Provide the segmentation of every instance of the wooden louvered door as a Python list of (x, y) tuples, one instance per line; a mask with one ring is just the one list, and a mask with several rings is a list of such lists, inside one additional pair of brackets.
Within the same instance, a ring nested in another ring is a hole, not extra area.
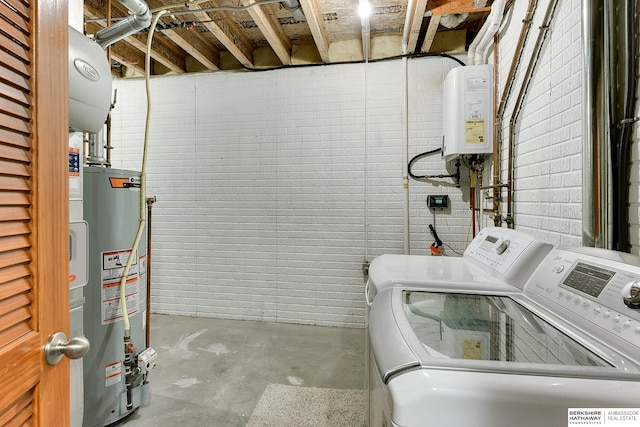
[(0, 426), (69, 426), (69, 362), (65, 359), (54, 367), (44, 362), (43, 347), (51, 334), (60, 330), (69, 336), (68, 253), (68, 158), (67, 0), (0, 0)]

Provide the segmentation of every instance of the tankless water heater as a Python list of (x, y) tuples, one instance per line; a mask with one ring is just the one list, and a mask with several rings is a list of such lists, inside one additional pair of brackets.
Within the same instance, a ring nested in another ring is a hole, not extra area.
[(444, 82), (443, 119), (443, 137), (442, 154), (448, 160), (463, 154), (474, 154), (493, 153), (493, 132), (494, 124), (493, 111), (494, 107), (493, 94), (493, 65), (482, 65), (458, 67), (451, 70), (447, 75)]

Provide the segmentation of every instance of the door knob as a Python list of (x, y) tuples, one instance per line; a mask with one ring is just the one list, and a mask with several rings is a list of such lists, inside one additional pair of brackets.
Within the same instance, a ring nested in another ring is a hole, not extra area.
[(53, 365), (57, 364), (62, 358), (64, 355), (70, 359), (76, 359), (81, 358), (90, 350), (90, 343), (88, 339), (84, 337), (75, 337), (67, 341), (66, 335), (62, 332), (58, 332), (51, 335), (44, 349), (45, 358), (48, 364)]

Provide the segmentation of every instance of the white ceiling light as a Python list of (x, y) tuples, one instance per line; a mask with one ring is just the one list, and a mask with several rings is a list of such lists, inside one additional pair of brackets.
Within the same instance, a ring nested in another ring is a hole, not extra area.
[(371, 12), (371, 6), (368, 0), (361, 0), (359, 4), (358, 11), (360, 17), (363, 18), (367, 18), (370, 16)]

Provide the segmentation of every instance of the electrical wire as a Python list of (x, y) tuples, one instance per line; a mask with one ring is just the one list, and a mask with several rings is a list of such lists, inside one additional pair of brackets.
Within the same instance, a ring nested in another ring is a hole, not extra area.
[(164, 10), (157, 13), (152, 22), (147, 42), (147, 46), (145, 64), (145, 77), (147, 100), (147, 109), (145, 127), (142, 164), (141, 168), (140, 185), (140, 212), (139, 225), (133, 245), (132, 244), (131, 254), (128, 259), (121, 278), (120, 287), (120, 304), (122, 311), (125, 336), (129, 336), (130, 330), (130, 322), (126, 302), (126, 282), (134, 257), (136, 256), (138, 247), (145, 228), (146, 200), (146, 164), (151, 112), (150, 81), (150, 72), (151, 44), (156, 25), (161, 16), (169, 11)]
[[(174, 12), (166, 12), (175, 16), (191, 14), (203, 12), (229, 11), (233, 12), (238, 11), (244, 11), (256, 6), (274, 3), (279, 3), (283, 0), (262, 0), (243, 6), (221, 6), (199, 9), (190, 10)], [(166, 6), (162, 6), (162, 9), (182, 7), (187, 7), (193, 5), (195, 5), (209, 1), (210, 0), (198, 0), (191, 3), (184, 4), (186, 3), (177, 4)], [(159, 9), (155, 9), (151, 12), (157, 11)]]
[(457, 255), (462, 256), (463, 256), (463, 254), (455, 250), (449, 245), (445, 243), (443, 243), (443, 246), (447, 247), (449, 249)]
[[(264, 68), (254, 68), (243, 65), (243, 68), (249, 71), (264, 72), (285, 69), (314, 67), (323, 66), (340, 65), (365, 64), (365, 60), (355, 60), (351, 61), (345, 61), (326, 63), (311, 63), (296, 65), (286, 65)], [(441, 57), (450, 59), (462, 65), (466, 65), (460, 59), (445, 53), (434, 53), (428, 52), (426, 53), (417, 53), (397, 55), (387, 57), (372, 59), (368, 59), (367, 63), (375, 63), (396, 60), (404, 58), (413, 59), (427, 57)]]

